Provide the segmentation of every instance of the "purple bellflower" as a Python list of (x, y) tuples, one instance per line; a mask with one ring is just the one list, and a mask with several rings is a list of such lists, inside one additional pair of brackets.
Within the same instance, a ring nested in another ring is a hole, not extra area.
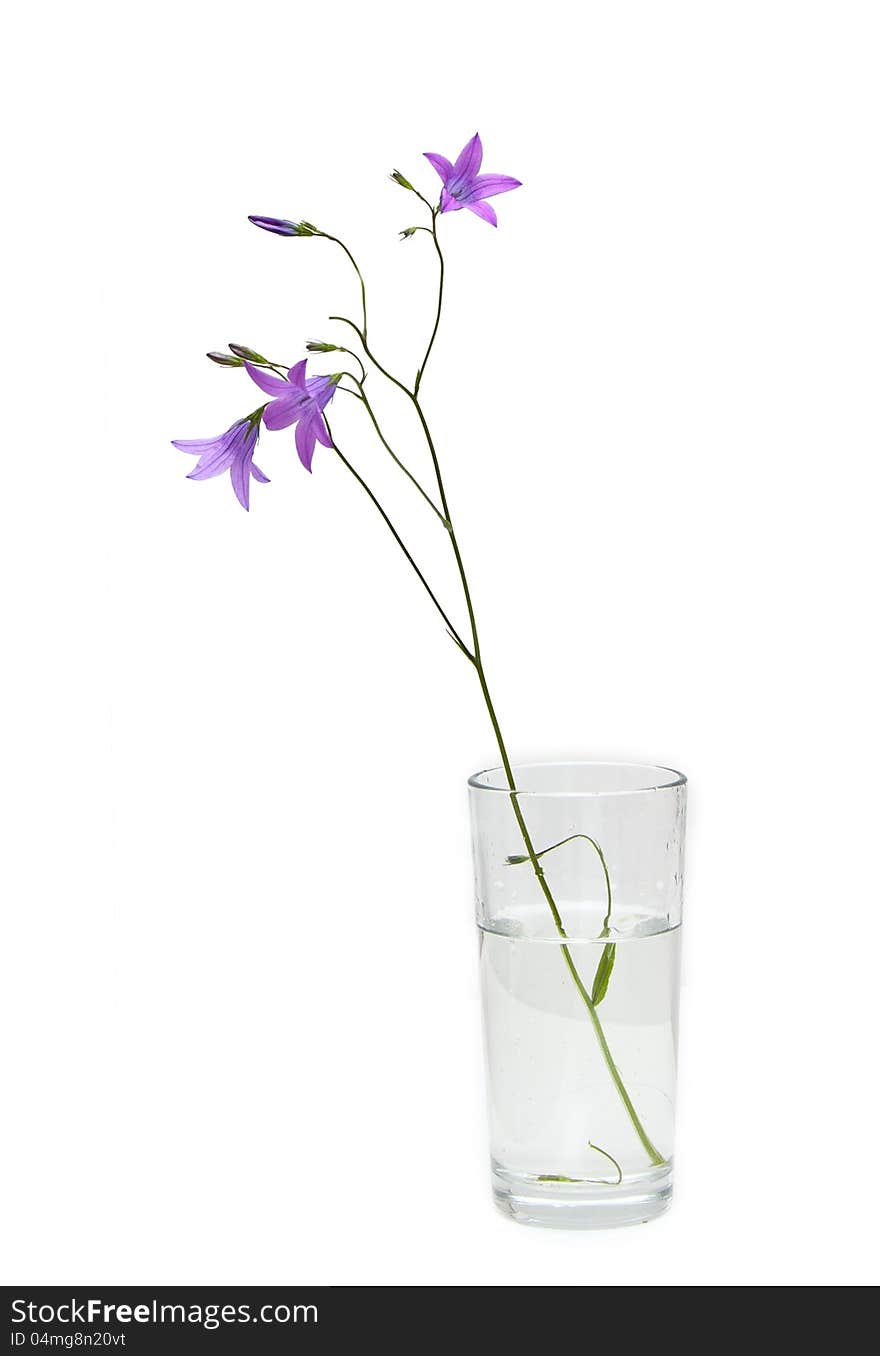
[(443, 156), (435, 153), (424, 153), (426, 157), (435, 169), (443, 182), (440, 209), (443, 213), (467, 208), (489, 224), (497, 227), (497, 218), (494, 210), (484, 199), (521, 187), (521, 182), (507, 175), (489, 174), (480, 174), (483, 152), (479, 135), (475, 134), (462, 150), (454, 165)]
[(252, 461), (258, 440), (261, 417), (265, 406), (250, 415), (237, 421), (224, 433), (212, 439), (198, 440), (174, 440), (173, 445), (180, 450), (199, 457), (197, 465), (187, 478), (203, 480), (218, 476), (228, 469), (236, 497), (245, 509), (249, 510), (249, 486), (251, 477), (262, 483), (268, 483), (268, 478)]
[(274, 397), (263, 410), (263, 422), (268, 429), (281, 430), (296, 424), (295, 440), (298, 455), (304, 467), (310, 472), (316, 441), (329, 448), (332, 444), (322, 411), (333, 397), (340, 376), (320, 376), (306, 379), (305, 374), (307, 360), (303, 359), (289, 370), (286, 381), (245, 361), (245, 368), (252, 379), (261, 390)]

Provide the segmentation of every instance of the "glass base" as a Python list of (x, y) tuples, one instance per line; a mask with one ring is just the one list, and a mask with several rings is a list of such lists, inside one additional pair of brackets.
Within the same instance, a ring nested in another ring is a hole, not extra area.
[(492, 1161), (492, 1185), (495, 1202), (501, 1212), (522, 1224), (561, 1229), (607, 1229), (646, 1222), (664, 1213), (671, 1204), (673, 1182), (671, 1163), (634, 1177), (626, 1178), (619, 1185), (551, 1180), (513, 1173)]

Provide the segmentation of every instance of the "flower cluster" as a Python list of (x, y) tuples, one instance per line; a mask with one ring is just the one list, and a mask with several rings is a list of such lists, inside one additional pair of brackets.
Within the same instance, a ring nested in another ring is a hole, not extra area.
[[(291, 367), (271, 362), (250, 347), (231, 343), (227, 352), (209, 351), (208, 358), (222, 368), (243, 368), (258, 387), (272, 398), (257, 410), (239, 420), (218, 437), (201, 440), (174, 440), (174, 447), (200, 458), (189, 478), (202, 481), (229, 471), (236, 498), (248, 510), (251, 478), (266, 484), (268, 479), (252, 461), (261, 426), (272, 431), (295, 427), (294, 442), (300, 461), (311, 472), (315, 446), (334, 447), (324, 414), (344, 373), (307, 377), (305, 358)], [(442, 179), (441, 199), (434, 207), (398, 169), (390, 175), (394, 183), (416, 195), (431, 211), (431, 226), (407, 227), (400, 233), (402, 239), (411, 238), (420, 230), (436, 236), (437, 217), (464, 207), (495, 227), (497, 215), (485, 199), (518, 188), (521, 182), (506, 175), (480, 174), (483, 152), (479, 135), (475, 135), (465, 146), (454, 163), (433, 151), (425, 155)], [(248, 220), (262, 230), (284, 237), (321, 237), (342, 246), (361, 278), (349, 250), (341, 242), (309, 222), (252, 214)], [(306, 346), (309, 353), (349, 352), (337, 344), (310, 341)], [(364, 326), (359, 338), (366, 347), (366, 304), (364, 300)]]

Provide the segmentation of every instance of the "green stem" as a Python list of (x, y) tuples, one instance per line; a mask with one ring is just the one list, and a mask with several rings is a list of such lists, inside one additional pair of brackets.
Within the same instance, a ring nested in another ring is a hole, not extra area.
[(343, 352), (354, 359), (358, 364), (361, 370), (361, 376), (359, 384), (361, 387), (366, 380), (366, 371), (363, 363), (358, 354), (343, 346), (339, 351)]
[(623, 1175), (621, 1166), (615, 1158), (608, 1152), (592, 1142), (588, 1140), (588, 1146), (609, 1160), (614, 1166), (618, 1174), (617, 1185), (621, 1184)]
[(362, 400), (376, 432), (383, 446), (397, 465), (405, 474), (440, 520), (444, 527), (448, 527), (447, 521), (440, 510), (418, 480), (393, 450), (387, 441), (379, 425), (370, 403), (364, 391), (363, 383), (359, 381), (352, 374), (352, 377), (359, 389)]
[(367, 483), (345, 456), (334, 440), (325, 412), (324, 419), (333, 450), (367, 495), (379, 513), (445, 623), (448, 630), (453, 639), (466, 656), (473, 662), (473, 656), (450, 619), (432, 589), (379, 500)]
[[(538, 858), (520, 805), (514, 775), (483, 667), (475, 612), (462, 556), (453, 525), (438, 458), (428, 424), (418, 398), (417, 387), (412, 391), (380, 364), (367, 346), (365, 328), (363, 332), (346, 317), (330, 317), (347, 324), (358, 334), (365, 352), (376, 368), (408, 397), (416, 410), (432, 460), (440, 498), (465, 600), (472, 640), (471, 650), (467, 648), (452, 626), (374, 495), (346, 460), (345, 463), (369, 494), (415, 569), (447, 623), (453, 638), (474, 665), (498, 748), (509, 789), (512, 808), (532, 867), (562, 942), (561, 951), (566, 965), (591, 1021), (606, 1066), (639, 1140), (653, 1164), (659, 1166), (666, 1162), (647, 1135), (615, 1063), (594, 1004), (581, 979), (571, 954), (564, 924)], [(439, 325), (442, 294), (426, 360)], [(442, 257), (436, 234), (436, 214), (431, 228), (438, 254)]]
[(343, 316), (331, 315), (330, 320), (346, 324), (357, 334), (365, 353), (376, 368), (383, 376), (402, 391), (409, 399), (413, 400), (413, 394), (408, 387), (385, 368), (371, 351), (367, 344), (365, 331), (361, 330), (351, 319)]
[[(495, 736), (509, 788), (512, 808), (533, 869), (559, 935), (564, 940), (561, 949), (564, 960), (587, 1011), (609, 1073), (641, 1143), (652, 1162), (658, 1166), (665, 1161), (648, 1136), (628, 1093), (615, 1063), (594, 1004), (581, 979), (569, 948), (567, 934), (559, 911), (540, 864), (519, 802), (515, 779), (484, 670), (474, 608), (463, 560), (450, 514), (438, 458), (426, 419), (415, 391), (410, 397), (415, 407), (430, 451), (444, 513), (449, 525), (449, 534), (464, 595), (471, 631), (474, 663), (486, 707)], [(436, 244), (436, 218), (434, 219), (434, 236)]]
[(413, 391), (413, 396), (417, 397), (424, 374), (438, 331), (441, 317), (445, 270), (444, 258), (439, 243), (436, 230), (437, 209), (432, 209), (432, 226), (430, 231), (439, 262), (439, 277), (437, 311), (434, 325), (423, 361), (417, 373)]
[[(595, 850), (599, 858), (604, 875), (606, 891), (607, 907), (606, 913), (603, 923), (602, 936), (606, 936), (609, 930), (612, 907), (612, 893), (609, 869), (601, 848), (597, 841), (585, 833), (575, 833), (536, 853), (536, 859), (539, 860), (543, 857), (570, 842), (577, 840), (583, 840), (589, 842)], [(515, 865), (524, 863), (529, 858), (520, 856), (507, 857), (508, 864)]]
[(338, 238), (321, 231), (323, 237), (337, 244), (347, 256), (354, 269), (360, 284), (363, 319), (362, 337), (366, 351), (367, 317), (367, 310), (365, 284), (363, 276), (356, 261), (347, 246)]
[(609, 1073), (640, 1141), (653, 1164), (658, 1166), (666, 1162), (648, 1136), (628, 1093), (613, 1058), (594, 1004), (581, 979), (570, 951), (566, 930), (541, 866), (519, 803), (514, 775), (483, 667), (475, 614), (463, 560), (450, 515), (438, 460), (429, 429), (417, 397), (412, 395), (412, 400), (418, 413), (434, 464), (444, 513), (450, 524), (449, 533), (465, 599), (471, 631), (473, 660), (509, 787), (511, 804), (530, 861), (559, 935), (564, 940), (561, 949), (564, 960), (587, 1011)]
[(548, 1183), (562, 1183), (576, 1185), (581, 1185), (586, 1183), (598, 1185), (620, 1185), (623, 1178), (622, 1168), (616, 1159), (608, 1152), (589, 1140), (587, 1146), (597, 1152), (613, 1164), (618, 1174), (616, 1183), (607, 1183), (606, 1179), (580, 1178), (573, 1178), (565, 1175), (555, 1174), (542, 1174), (537, 1177), (537, 1181)]

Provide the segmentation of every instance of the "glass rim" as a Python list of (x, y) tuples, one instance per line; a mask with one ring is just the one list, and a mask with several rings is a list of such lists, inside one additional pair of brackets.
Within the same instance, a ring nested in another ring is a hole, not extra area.
[[(534, 760), (527, 763), (511, 764), (514, 777), (518, 781), (518, 774), (537, 769), (569, 769), (574, 768), (641, 771), (655, 776), (644, 785), (624, 788), (539, 790), (519, 789), (513, 794), (506, 784), (506, 775), (502, 765), (494, 765), (476, 772), (468, 778), (468, 786), (476, 791), (507, 796), (516, 795), (517, 799), (589, 798), (645, 795), (677, 788), (687, 785), (687, 776), (676, 769), (656, 764), (625, 761), (575, 759), (565, 760)], [(505, 784), (494, 785), (482, 779), (496, 776)]]

